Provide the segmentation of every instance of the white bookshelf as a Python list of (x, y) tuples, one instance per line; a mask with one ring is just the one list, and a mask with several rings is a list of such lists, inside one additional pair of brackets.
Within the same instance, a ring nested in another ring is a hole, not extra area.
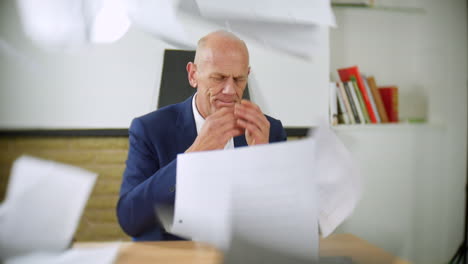
[[(463, 232), (466, 167), (467, 121), (467, 23), (466, 2), (461, 0), (437, 1), (424, 1), (410, 0), (402, 9), (395, 5), (391, 8), (334, 7), (339, 28), (330, 30), (330, 71), (357, 64), (361, 71), (368, 75), (374, 75), (379, 86), (396, 84), (399, 88), (400, 119), (417, 118), (427, 119), (427, 123), (402, 123), (351, 125), (339, 125), (332, 128), (352, 153), (360, 167), (365, 186), (363, 199), (352, 216), (341, 225), (337, 232), (351, 232), (385, 249), (414, 263), (447, 263), (463, 239)], [(419, 7), (411, 10), (408, 5)], [(388, 1), (380, 0), (381, 5)]]

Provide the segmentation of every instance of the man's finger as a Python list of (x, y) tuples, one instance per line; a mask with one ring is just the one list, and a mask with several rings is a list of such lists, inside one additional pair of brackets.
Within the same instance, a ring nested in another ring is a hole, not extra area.
[(248, 100), (244, 99), (243, 99), (240, 104), (247, 107), (256, 109), (261, 112), (261, 110), (259, 106), (252, 102)]
[(214, 114), (210, 116), (206, 119), (206, 123), (208, 123), (215, 128), (218, 127), (223, 126), (227, 123), (234, 122), (235, 124), (235, 120), (236, 118), (232, 110), (230, 111), (224, 110), (226, 109), (221, 109)]
[(267, 128), (268, 130), (269, 122), (264, 115), (264, 114), (257, 109), (247, 108), (242, 106), (238, 106), (237, 108), (236, 106), (235, 114), (237, 118), (254, 124), (259, 127), (260, 130), (265, 131)]
[(234, 112), (234, 108), (222, 107), (224, 108), (222, 108), (215, 112), (206, 119), (214, 119), (218, 118), (222, 116), (229, 115), (227, 114), (232, 113)]
[(245, 127), (245, 132), (247, 141), (248, 140), (250, 140), (249, 145), (261, 144), (265, 144), (269, 142), (269, 137), (268, 133), (266, 134), (260, 130), (259, 130), (257, 126), (251, 123), (239, 119), (237, 122), (238, 122), (239, 126)]

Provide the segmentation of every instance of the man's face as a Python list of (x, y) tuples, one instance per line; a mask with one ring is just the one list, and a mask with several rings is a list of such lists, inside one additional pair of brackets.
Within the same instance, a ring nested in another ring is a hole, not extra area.
[(197, 107), (204, 118), (212, 114), (223, 107), (227, 107), (234, 108), (235, 104), (241, 101), (244, 90), (246, 86), (249, 72), (248, 55), (241, 49), (207, 49), (204, 53), (204, 57), (198, 64), (194, 65), (195, 71), (193, 77), (196, 82), (196, 86), (198, 91), (197, 98)]

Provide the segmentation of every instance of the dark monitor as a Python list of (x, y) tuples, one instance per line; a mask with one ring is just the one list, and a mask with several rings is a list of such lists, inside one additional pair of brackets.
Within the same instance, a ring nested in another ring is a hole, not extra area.
[[(196, 89), (190, 86), (186, 69), (187, 62), (194, 61), (195, 51), (179, 50), (165, 50), (164, 57), (161, 81), (157, 108), (159, 108), (172, 104), (181, 102), (185, 100), (196, 92)], [(243, 98), (246, 99), (250, 99), (248, 85), (244, 91)]]

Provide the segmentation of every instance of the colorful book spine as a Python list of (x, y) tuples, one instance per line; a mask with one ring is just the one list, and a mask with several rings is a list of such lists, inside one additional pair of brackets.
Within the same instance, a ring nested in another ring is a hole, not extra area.
[(330, 124), (333, 125), (337, 125), (338, 123), (338, 114), (337, 95), (337, 87), (335, 82), (330, 82), (329, 87), (329, 108)]
[(358, 108), (355, 101), (354, 100), (352, 94), (352, 90), (348, 83), (346, 82), (344, 82), (344, 87), (352, 110), (353, 116), (354, 119), (356, 124), (360, 124), (361, 122), (360, 118), (359, 117), (358, 110), (357, 110)]
[(364, 74), (360, 75), (362, 76), (365, 88), (370, 99), (373, 112), (376, 114), (377, 123), (381, 123), (381, 119), (379, 113), (378, 114), (378, 109), (376, 105), (375, 99), (372, 92), (371, 91), (370, 86), (368, 82), (367, 78)]
[(336, 83), (337, 92), (336, 90), (336, 92), (338, 104), (338, 118), (341, 123), (346, 124), (350, 124), (349, 117), (349, 113), (348, 115), (347, 109), (345, 105), (343, 95), (338, 83)]
[(397, 122), (399, 121), (398, 114), (398, 88), (395, 86), (389, 86), (387, 87), (379, 87), (379, 92), (382, 98), (383, 103), (387, 113), (389, 121), (392, 122)]
[(359, 123), (361, 124), (365, 124), (366, 122), (360, 105), (359, 100), (357, 96), (356, 91), (354, 88), (354, 85), (352, 81), (348, 81), (347, 83), (352, 95), (352, 100), (355, 106), (356, 110), (358, 114), (358, 117), (360, 121)]
[(350, 81), (350, 76), (355, 76), (356, 78), (358, 87), (362, 94), (363, 99), (371, 121), (373, 123), (377, 123), (376, 113), (372, 110), (371, 102), (368, 94), (365, 88), (363, 80), (359, 72), (359, 70), (357, 66), (353, 66), (346, 68), (338, 69), (338, 73), (340, 77), (340, 78), (343, 82), (347, 82)]
[(348, 96), (345, 90), (345, 88), (343, 82), (338, 82), (339, 90), (339, 91), (341, 94), (345, 105), (346, 111), (348, 115), (349, 122), (350, 124), (354, 124), (356, 123)]
[(378, 111), (380, 118), (382, 123), (387, 123), (389, 122), (387, 113), (383, 103), (382, 98), (380, 94), (374, 77), (370, 75), (367, 79), (369, 85), (373, 95)]
[(354, 76), (351, 76), (351, 81), (353, 84), (353, 86), (359, 102), (359, 105), (364, 117), (365, 123), (371, 123), (370, 120), (369, 115), (366, 108), (364, 103), (362, 97), (361, 93), (357, 85), (356, 80)]

